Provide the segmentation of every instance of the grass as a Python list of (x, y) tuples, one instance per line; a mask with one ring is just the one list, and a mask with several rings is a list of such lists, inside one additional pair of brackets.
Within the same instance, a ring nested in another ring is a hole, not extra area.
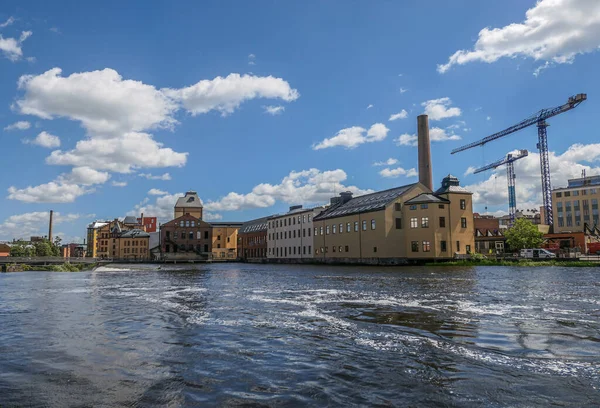
[(97, 264), (74, 264), (66, 262), (66, 263), (54, 265), (43, 265), (45, 266), (37, 265), (23, 265), (23, 271), (38, 271), (61, 272), (78, 272), (93, 269)]
[(427, 266), (506, 266), (533, 267), (552, 266), (575, 267), (599, 267), (600, 263), (587, 261), (564, 261), (550, 260), (544, 261), (522, 260), (506, 260), (484, 259), (475, 259), (473, 260), (461, 260), (442, 262), (432, 262), (424, 264)]

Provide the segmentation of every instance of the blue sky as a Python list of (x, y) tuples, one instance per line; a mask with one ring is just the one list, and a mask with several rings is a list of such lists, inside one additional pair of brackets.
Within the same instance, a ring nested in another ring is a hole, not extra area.
[(5, 1), (0, 6), (0, 132), (3, 172), (0, 182), (0, 240), (44, 232), (48, 209), (59, 213), (57, 230), (68, 240), (84, 236), (87, 222), (138, 213), (168, 217), (177, 194), (194, 188), (204, 201), (208, 218), (241, 221), (283, 211), (292, 203), (319, 204), (344, 188), (359, 194), (414, 182), (417, 152), (413, 145), (417, 115), (429, 112), (432, 136), (433, 173), (436, 186), (450, 172), (474, 192), (476, 211), (505, 212), (507, 205), (505, 169), (474, 175), (467, 171), (521, 148), (533, 153), (516, 165), (518, 208), (533, 208), (541, 204), (536, 128), (531, 128), (481, 148), (450, 156), (451, 149), (506, 128), (543, 108), (561, 105), (573, 94), (588, 93), (588, 100), (576, 109), (552, 119), (548, 130), (554, 186), (561, 186), (584, 170), (596, 175), (600, 150), (592, 116), (599, 107), (597, 69), (600, 64), (600, 7), (595, 0), (511, 0), (499, 2), (464, 1), (424, 3), (420, 1), (390, 2), (160, 2), (67, 2), (62, 3)]

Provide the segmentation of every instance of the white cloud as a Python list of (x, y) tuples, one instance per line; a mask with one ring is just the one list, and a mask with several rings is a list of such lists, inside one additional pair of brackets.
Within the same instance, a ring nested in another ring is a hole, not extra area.
[(366, 109), (367, 109), (367, 110), (372, 108), (375, 106), (373, 104), (369, 104)]
[(91, 185), (98, 184), (105, 184), (109, 179), (111, 175), (107, 172), (101, 172), (93, 169), (89, 167), (84, 166), (82, 167), (76, 167), (72, 169), (71, 173), (59, 176), (59, 180), (61, 181), (73, 184)]
[(430, 120), (435, 121), (457, 116), (461, 116), (461, 109), (457, 107), (449, 107), (452, 103), (451, 99), (447, 97), (425, 101), (421, 105), (425, 107), (425, 111), (424, 113), (428, 115)]
[(408, 113), (406, 110), (402, 109), (399, 113), (393, 114), (390, 116), (388, 120), (390, 121), (394, 121), (398, 119), (404, 119), (408, 117)]
[(401, 89), (399, 90), (401, 94), (402, 94), (408, 91), (408, 89), (403, 88), (399, 88)]
[(14, 17), (10, 16), (5, 22), (0, 24), (0, 28), (4, 28), (14, 23), (15, 21)]
[(399, 146), (405, 145), (408, 146), (417, 146), (418, 142), (418, 138), (417, 135), (413, 134), (402, 134), (396, 139), (394, 139), (394, 142)]
[(256, 56), (252, 53), (248, 55), (248, 64), (251, 65), (256, 65)]
[(388, 168), (382, 169), (379, 173), (382, 177), (389, 178), (396, 178), (402, 175), (403, 175), (407, 177), (413, 177), (417, 175), (418, 175), (415, 168), (410, 168), (412, 169), (407, 170), (401, 167), (400, 167), (392, 169)]
[(154, 175), (147, 173), (140, 173), (139, 176), (151, 180), (158, 180), (167, 181), (172, 179), (169, 173), (165, 173), (161, 175)]
[(389, 166), (394, 165), (398, 163), (398, 160), (394, 158), (390, 158), (385, 161), (373, 163), (373, 166)]
[(96, 169), (122, 173), (129, 173), (136, 169), (147, 168), (183, 167), (187, 160), (188, 153), (178, 153), (169, 148), (163, 147), (162, 143), (156, 142), (150, 134), (130, 132), (113, 139), (99, 139), (93, 138), (77, 142), (75, 149), (68, 151), (55, 150), (46, 160), (47, 164), (81, 166), (88, 166)]
[(217, 77), (212, 80), (202, 80), (191, 86), (180, 89), (163, 89), (163, 93), (183, 104), (184, 108), (194, 116), (200, 114), (206, 113), (212, 110), (217, 110), (224, 116), (232, 113), (245, 101), (258, 98), (279, 99), (289, 102), (296, 100), (300, 96), (298, 91), (290, 87), (289, 83), (281, 78), (271, 76), (263, 77), (233, 73), (225, 77)]
[(233, 211), (252, 208), (264, 208), (272, 206), (278, 201), (290, 204), (310, 204), (327, 202), (336, 192), (348, 190), (357, 195), (368, 194), (373, 190), (364, 190), (354, 186), (347, 186), (341, 183), (347, 179), (347, 174), (341, 169), (321, 172), (317, 169), (311, 169), (297, 172), (292, 170), (279, 184), (274, 185), (266, 183), (255, 186), (249, 193), (243, 194), (232, 192), (216, 201), (210, 201), (204, 204), (204, 208), (208, 211)]
[(113, 181), (111, 184), (116, 187), (125, 187), (127, 186), (127, 182), (123, 181)]
[(36, 145), (48, 148), (55, 148), (60, 146), (60, 138), (47, 132), (43, 131), (38, 134), (36, 138), (32, 140), (27, 139), (23, 142)]
[(93, 190), (87, 189), (79, 185), (58, 181), (51, 181), (51, 182), (35, 186), (29, 186), (23, 189), (18, 189), (12, 186), (8, 188), (9, 195), (8, 196), (9, 199), (32, 203), (68, 203), (73, 202), (80, 196), (93, 192)]
[(264, 107), (265, 113), (267, 113), (271, 115), (277, 115), (283, 113), (284, 110), (285, 112), (285, 107), (281, 106), (277, 106), (269, 105), (271, 106), (266, 106)]
[(23, 31), (19, 39), (11, 38), (12, 37), (5, 38), (0, 34), (0, 52), (2, 52), (6, 58), (14, 62), (19, 60), (23, 57), (22, 46), (21, 48), (23, 42), (32, 35), (32, 31)]
[(470, 62), (477, 61), (492, 63), (504, 57), (510, 58), (521, 57), (542, 61), (548, 61), (559, 64), (566, 63), (572, 63), (577, 55), (597, 51), (600, 46), (600, 2), (593, 0), (540, 0), (530, 9), (526, 13), (526, 20), (521, 23), (513, 23), (501, 28), (483, 28), (479, 33), (479, 37), (472, 50), (458, 50), (449, 59), (447, 63), (438, 65), (437, 70), (441, 73), (445, 73), (454, 65), (462, 65)]
[(384, 140), (387, 136), (389, 129), (382, 123), (373, 124), (368, 130), (357, 126), (340, 130), (335, 136), (325, 139), (319, 143), (312, 146), (313, 150), (318, 150), (332, 147), (341, 146), (345, 147), (349, 149), (357, 147), (361, 144), (380, 141)]
[[(28, 239), (32, 236), (47, 236), (49, 219), (49, 212), (30, 212), (11, 216), (6, 219), (0, 225), (0, 239), (6, 240), (17, 239)], [(56, 211), (53, 215), (53, 222), (54, 226), (66, 223), (70, 223), (83, 218), (93, 217), (93, 214), (86, 215), (78, 214), (62, 214)], [(56, 236), (61, 235), (58, 232)]]
[(223, 217), (221, 214), (215, 213), (207, 212), (203, 214), (203, 220), (208, 221), (206, 222), (214, 221), (218, 221), (223, 219)]
[(5, 131), (18, 130), (26, 130), (30, 128), (31, 126), (30, 122), (26, 121), (19, 121), (17, 122), (12, 124), (5, 127), (4, 128)]
[(149, 199), (147, 198), (135, 206), (133, 210), (127, 213), (127, 215), (137, 215), (141, 213), (148, 214), (148, 216), (156, 216), (162, 224), (163, 223), (173, 219), (174, 213), (174, 206), (178, 198), (184, 196), (184, 193), (176, 193), (171, 195), (158, 196), (154, 203), (149, 203)]
[[(581, 177), (582, 170), (586, 170), (586, 174), (600, 174), (600, 167), (598, 163), (600, 159), (600, 143), (584, 145), (580, 144), (574, 144), (561, 154), (553, 152), (549, 154), (552, 184), (553, 187), (566, 187), (568, 179)], [(533, 208), (538, 207), (542, 204), (539, 154), (531, 151), (528, 156), (515, 162), (516, 187), (517, 208)], [(503, 166), (491, 171), (488, 178), (482, 181), (466, 186), (468, 190), (474, 193), (473, 197), (474, 203), (480, 206), (499, 206), (506, 207), (508, 203), (506, 168)]]
[(487, 116), (486, 119), (487, 121), (491, 120), (491, 116)]
[(149, 196), (150, 195), (157, 195), (161, 196), (168, 195), (168, 192), (164, 191), (154, 188), (153, 188), (148, 191)]
[[(444, 129), (436, 127), (432, 127), (430, 130), (430, 142), (439, 142), (459, 140), (462, 138), (458, 135), (454, 134), (450, 128)], [(413, 147), (418, 145), (418, 136), (415, 134), (403, 134), (398, 137), (393, 141), (399, 146), (413, 146)]]
[(477, 167), (471, 166), (470, 165), (464, 173), (464, 176), (471, 175), (469, 174), (474, 174), (475, 170), (477, 170)]

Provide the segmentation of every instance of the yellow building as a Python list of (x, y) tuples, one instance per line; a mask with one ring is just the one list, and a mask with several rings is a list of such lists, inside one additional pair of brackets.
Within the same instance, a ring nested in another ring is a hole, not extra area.
[(600, 199), (600, 176), (586, 177), (568, 180), (568, 187), (554, 189), (552, 193), (553, 199), (552, 205), (554, 233), (577, 232), (583, 232), (586, 225), (591, 229), (600, 227), (598, 203)]
[(184, 197), (180, 197), (177, 201), (174, 207), (174, 220), (184, 215), (190, 215), (202, 221), (203, 215), (203, 207), (202, 202), (199, 197), (195, 191), (187, 191)]
[(376, 263), (401, 263), (407, 260), (452, 258), (457, 254), (465, 254), (474, 250), (474, 231), (471, 193), (460, 187), (458, 179), (450, 175), (443, 179), (441, 188), (434, 193), (420, 182), (354, 198), (347, 192), (333, 199), (330, 207), (314, 218), (314, 258), (326, 261)]
[(116, 246), (118, 255), (118, 259), (135, 260), (151, 260), (149, 246), (150, 234), (140, 229), (133, 229), (121, 233), (116, 239)]
[(212, 253), (213, 259), (237, 259), (237, 254), (238, 232), (243, 223), (237, 223), (218, 222), (214, 223), (210, 223), (212, 232)]
[(88, 225), (87, 232), (87, 256), (90, 257), (95, 258), (98, 256), (99, 238), (99, 228), (106, 226), (109, 222), (102, 222), (96, 221)]

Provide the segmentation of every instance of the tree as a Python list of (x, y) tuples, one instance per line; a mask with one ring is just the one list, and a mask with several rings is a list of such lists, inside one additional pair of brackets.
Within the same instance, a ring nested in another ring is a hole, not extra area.
[(27, 256), (27, 249), (24, 242), (22, 241), (16, 241), (18, 242), (11, 244), (10, 255), (12, 257), (20, 257)]
[(543, 235), (531, 221), (525, 218), (520, 218), (515, 221), (514, 225), (505, 232), (506, 241), (509, 247), (513, 250), (519, 250), (527, 248), (539, 248), (543, 241)]
[(40, 257), (44, 257), (53, 256), (52, 246), (48, 240), (41, 240), (43, 241), (39, 241), (34, 244), (35, 250), (35, 255)]

